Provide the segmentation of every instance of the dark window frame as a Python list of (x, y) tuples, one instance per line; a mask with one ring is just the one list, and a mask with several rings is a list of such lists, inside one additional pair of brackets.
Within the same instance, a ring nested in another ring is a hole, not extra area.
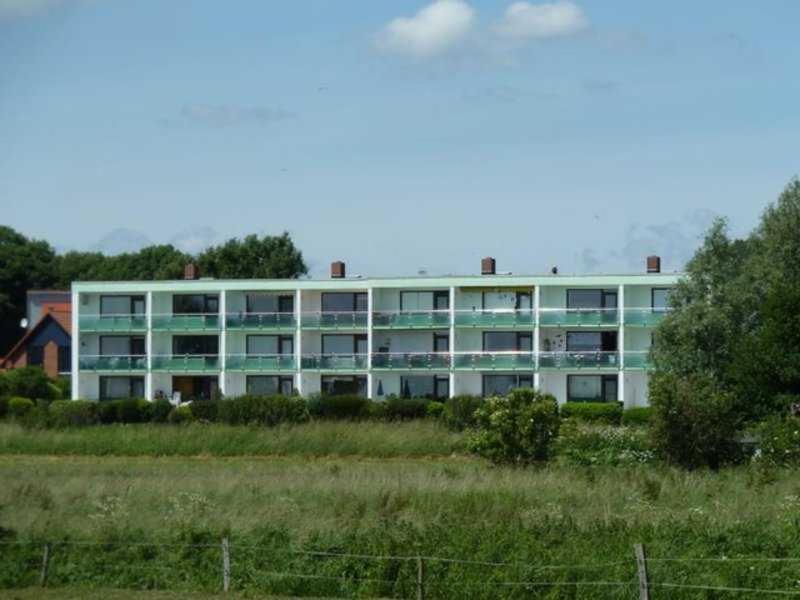
[[(568, 288), (566, 291), (566, 307), (570, 309), (574, 308), (578, 310), (585, 310), (618, 308), (618, 292), (615, 290), (609, 290), (605, 288)], [(571, 293), (579, 291), (593, 291), (600, 292), (601, 306), (588, 308), (582, 307), (575, 307), (571, 306)], [(607, 299), (614, 296), (614, 306), (609, 306)]]
[(103, 348), (103, 341), (109, 338), (124, 338), (129, 340), (129, 347), (132, 348), (134, 340), (141, 340), (143, 351), (142, 353), (137, 353), (131, 352), (130, 356), (142, 356), (146, 355), (146, 340), (145, 336), (137, 335), (100, 335), (98, 343), (99, 356), (111, 356), (104, 353)]
[[(295, 294), (271, 294), (277, 296), (277, 307), (278, 309), (276, 314), (292, 314), (295, 312), (294, 307)], [(254, 294), (271, 295), (267, 292), (256, 292), (253, 291), (249, 292), (245, 292), (245, 310), (247, 314), (256, 314), (251, 307), (251, 300), (250, 295)], [(283, 304), (287, 299), (291, 300), (292, 306), (290, 310), (283, 310)]]
[[(172, 354), (178, 356), (210, 356), (219, 355), (219, 335), (172, 335)], [(185, 338), (195, 338), (212, 339), (216, 340), (216, 352), (187, 353), (178, 352), (176, 349), (177, 341)]]
[[(564, 337), (566, 352), (587, 352), (619, 352), (619, 340), (618, 331), (614, 330), (570, 330), (565, 333)], [(599, 349), (583, 350), (571, 350), (569, 341), (572, 334), (596, 334), (600, 336), (600, 345)], [(606, 341), (611, 338), (615, 339), (614, 340), (613, 348), (609, 349), (606, 348)]]
[[(139, 381), (141, 382), (143, 392), (145, 392), (145, 387), (144, 376), (99, 376), (99, 401), (107, 401), (121, 399), (137, 398), (138, 396), (133, 394), (134, 388), (134, 382)], [(124, 379), (128, 380), (128, 395), (124, 397), (117, 397), (115, 398), (104, 396), (104, 382), (109, 379)]]
[[(449, 375), (433, 375), (429, 376), (423, 375), (401, 375), (400, 380), (400, 397), (406, 398), (411, 396), (405, 396), (404, 391), (404, 384), (406, 379), (410, 377), (419, 378), (429, 378), (433, 380), (432, 393), (429, 395), (423, 396), (435, 400), (447, 399), (449, 396)], [(447, 388), (444, 394), (438, 394), (438, 383), (446, 383)]]
[[(367, 375), (335, 375), (329, 374), (327, 375), (321, 375), (320, 380), (320, 389), (323, 395), (324, 393), (325, 381), (333, 379), (336, 380), (348, 380), (352, 383), (357, 385), (358, 388), (361, 388), (363, 382), (364, 397), (367, 397)], [(353, 393), (358, 394), (358, 392), (348, 392), (347, 394)]]
[[(516, 349), (511, 351), (522, 352), (533, 352), (533, 333), (526, 331), (482, 331), (482, 352), (501, 352), (499, 351), (486, 350), (486, 335), (501, 333), (508, 334), (515, 334), (516, 338)], [(531, 343), (530, 347), (526, 349), (520, 347), (520, 339), (525, 337), (529, 338)]]
[(344, 354), (359, 354), (358, 349), (358, 345), (359, 341), (368, 341), (368, 334), (321, 334), (321, 346), (322, 354), (330, 354), (325, 351), (325, 338), (334, 336), (339, 337), (353, 337), (353, 352)]
[(432, 343), (433, 352), (440, 352), (437, 348), (437, 341), (442, 339), (446, 340), (447, 349), (442, 351), (441, 352), (450, 352), (450, 338), (449, 333), (443, 333), (435, 332), (432, 334), (433, 338), (433, 345)]
[[(516, 378), (516, 384), (509, 389), (517, 389), (524, 387), (532, 389), (534, 379), (533, 374), (519, 373), (483, 373), (481, 379), (481, 396), (486, 398), (486, 379), (489, 377), (512, 377)], [(529, 385), (525, 386), (520, 385), (523, 379), (529, 382)]]
[[(181, 293), (172, 295), (172, 315), (197, 314), (219, 314), (219, 294), (207, 293)], [(178, 298), (185, 298), (188, 297), (203, 297), (203, 311), (198, 313), (188, 313), (184, 311), (180, 311), (176, 310), (176, 302)], [(209, 301), (215, 302), (217, 307), (216, 310), (209, 310)]]
[[(247, 394), (252, 394), (256, 393), (251, 390), (251, 381), (258, 379), (275, 379), (277, 384), (276, 386), (278, 396), (279, 395), (287, 396), (292, 394), (295, 388), (294, 385), (294, 377), (290, 375), (289, 376), (283, 375), (246, 375), (245, 388)], [(290, 390), (289, 394), (283, 393), (283, 387), (287, 382)]]
[[(606, 400), (607, 385), (613, 381), (618, 393), (618, 375), (600, 374), (567, 374), (567, 380), (566, 393), (568, 402), (614, 402), (618, 401), (616, 397), (614, 400)], [(572, 379), (579, 377), (595, 377), (601, 379), (601, 389), (600, 398), (586, 399), (588, 398), (574, 398), (570, 396), (570, 382)]]
[[(368, 311), (368, 307), (362, 311), (358, 309), (358, 298), (363, 297), (368, 298), (368, 292), (322, 292), (321, 295), (320, 304), (321, 312), (326, 313), (345, 313), (350, 312), (355, 313)], [(332, 310), (324, 308), (325, 298), (334, 295), (352, 295), (352, 308), (349, 310)]]
[[(255, 354), (250, 354), (249, 349), (249, 339), (255, 337), (266, 337), (277, 338), (277, 343), (278, 355), (286, 356), (290, 356), (294, 354), (294, 335), (264, 334), (247, 334), (245, 337), (245, 355), (250, 356), (258, 356)], [(292, 351), (288, 353), (281, 352), (282, 343), (287, 340), (291, 342), (292, 346)]]
[(664, 287), (654, 287), (650, 289), (651, 303), (651, 310), (655, 312), (666, 312), (669, 308), (668, 295), (667, 298), (667, 303), (665, 307), (661, 308), (656, 308), (655, 303), (655, 292), (660, 291), (666, 292), (667, 296), (674, 288)]
[[(515, 292), (514, 310), (520, 310), (520, 300), (521, 296), (526, 296), (530, 298), (531, 309), (522, 309), (525, 310), (533, 310), (533, 290), (529, 291), (513, 290), (509, 290)], [(486, 310), (485, 294), (490, 293), (501, 293), (503, 289), (499, 289), (492, 291), (487, 291), (485, 290), (481, 292), (481, 310)]]
[[(111, 316), (121, 314), (135, 316), (145, 316), (147, 310), (146, 295), (112, 294), (101, 294), (99, 301), (99, 312), (101, 316), (106, 315)], [(108, 313), (103, 311), (103, 300), (109, 298), (127, 298), (129, 307), (127, 313)], [(134, 312), (134, 301), (142, 301), (145, 310), (141, 313)]]
[[(450, 297), (449, 291), (445, 290), (414, 289), (413, 289), (400, 290), (399, 312), (403, 312), (405, 310), (403, 306), (403, 295), (407, 293), (428, 293), (432, 294), (432, 311), (442, 311), (450, 309), (449, 303)], [(445, 298), (447, 304), (446, 308), (437, 308), (437, 298)]]

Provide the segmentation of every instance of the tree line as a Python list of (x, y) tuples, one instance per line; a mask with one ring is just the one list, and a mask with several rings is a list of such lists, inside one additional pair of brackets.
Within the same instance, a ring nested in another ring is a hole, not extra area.
[(57, 253), (48, 241), (31, 239), (7, 226), (0, 226), (0, 355), (5, 354), (21, 336), (20, 320), (25, 316), (26, 291), (33, 289), (68, 289), (73, 281), (169, 280), (182, 278), (185, 264), (192, 261), (198, 265), (203, 276), (230, 279), (254, 278), (258, 279), (295, 278), (307, 274), (308, 268), (301, 253), (287, 232), (276, 236), (263, 236), (249, 235), (241, 239), (234, 238), (194, 255), (183, 252), (169, 244), (148, 246), (138, 251), (110, 256), (99, 252), (70, 251), (65, 253)]

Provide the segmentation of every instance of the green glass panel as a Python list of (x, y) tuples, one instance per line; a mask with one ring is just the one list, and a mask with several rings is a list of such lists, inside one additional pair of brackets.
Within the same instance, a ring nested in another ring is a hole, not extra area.
[(194, 315), (157, 315), (152, 317), (153, 329), (179, 331), (187, 331), (214, 330), (219, 328), (219, 316), (215, 314), (198, 314)]
[(145, 316), (133, 315), (114, 315), (102, 316), (93, 315), (79, 317), (79, 327), (81, 331), (89, 332), (94, 331), (102, 332), (131, 331), (142, 331), (146, 330), (147, 325)]
[(380, 369), (445, 369), (449, 368), (450, 360), (450, 355), (446, 353), (381, 353), (372, 355), (372, 367)]
[(295, 359), (293, 355), (256, 355), (252, 356), (240, 355), (228, 355), (226, 359), (226, 370), (259, 371), (287, 371), (295, 369)]
[(294, 313), (239, 313), (237, 314), (228, 314), (226, 318), (226, 326), (231, 329), (249, 329), (253, 330), (270, 329), (294, 329), (296, 320)]
[(539, 360), (539, 368), (568, 369), (593, 368), (619, 368), (619, 356), (617, 352), (557, 352), (555, 353), (541, 353)]
[(302, 328), (312, 328), (327, 329), (366, 328), (368, 323), (368, 314), (365, 312), (329, 312), (325, 313), (310, 313), (302, 315)]
[(493, 370), (514, 370), (518, 369), (529, 370), (533, 369), (535, 365), (532, 353), (522, 352), (524, 353), (465, 353), (455, 354), (454, 363), (455, 368), (460, 369)]
[(79, 370), (90, 371), (141, 371), (146, 370), (147, 364), (146, 356), (88, 356), (86, 357), (79, 357)]
[(505, 311), (479, 311), (457, 311), (455, 314), (455, 322), (456, 326), (467, 327), (501, 327), (505, 328), (514, 327), (533, 327), (534, 323), (534, 314), (532, 310)]
[(157, 370), (180, 371), (215, 371), (219, 369), (219, 360), (217, 356), (202, 356), (186, 355), (184, 356), (155, 356), (152, 360), (152, 369)]
[(398, 328), (425, 328), (448, 327), (450, 323), (450, 316), (449, 311), (416, 311), (414, 312), (403, 312), (399, 313), (379, 312), (373, 314), (373, 327)]
[(625, 364), (625, 368), (636, 369), (647, 369), (652, 367), (648, 352), (625, 352), (624, 356)]
[(618, 324), (618, 311), (614, 309), (543, 309), (540, 313), (540, 324), (546, 326), (613, 326)]
[(338, 354), (334, 355), (308, 355), (302, 357), (302, 369), (329, 370), (362, 370), (367, 368), (367, 355), (345, 354)]
[(625, 324), (629, 326), (654, 327), (658, 325), (664, 317), (665, 313), (664, 311), (655, 311), (649, 308), (632, 308), (630, 309), (625, 309)]

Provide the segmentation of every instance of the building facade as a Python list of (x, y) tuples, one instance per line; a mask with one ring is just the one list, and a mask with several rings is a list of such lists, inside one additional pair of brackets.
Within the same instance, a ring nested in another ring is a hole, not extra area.
[(230, 397), (247, 393), (360, 394), (378, 400), (391, 395), (442, 398), (459, 394), (498, 395), (516, 387), (535, 387), (552, 394), (560, 401), (621, 401), (627, 406), (647, 405), (649, 354), (653, 330), (667, 310), (667, 294), (680, 275), (660, 273), (658, 257), (648, 258), (648, 273), (627, 275), (525, 276), (495, 274), (493, 258), (482, 261), (482, 275), (402, 278), (347, 278), (343, 262), (332, 263), (330, 280), (219, 280), (198, 278), (196, 268), (188, 267), (186, 280), (150, 282), (82, 282), (73, 284), (72, 358), (73, 398), (98, 399), (137, 397), (185, 400), (209, 397), (218, 391)]

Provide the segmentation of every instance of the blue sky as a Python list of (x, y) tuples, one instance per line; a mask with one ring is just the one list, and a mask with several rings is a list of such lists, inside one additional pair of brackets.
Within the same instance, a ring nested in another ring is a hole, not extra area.
[(0, 0), (0, 206), (2, 222), (61, 248), (120, 250), (147, 242), (173, 242), (189, 250), (234, 236), (290, 231), (317, 275), (335, 258), (347, 260), (351, 274), (476, 273), (480, 256), (495, 255), (501, 270), (535, 274), (558, 264), (562, 272), (626, 271), (643, 269), (645, 254), (661, 253), (668, 268), (679, 268), (714, 214), (728, 216), (734, 234), (750, 231), (764, 207), (800, 169), (799, 2), (656, 2), (593, 0), (555, 3), (469, 0), (250, 2), (115, 0)]

